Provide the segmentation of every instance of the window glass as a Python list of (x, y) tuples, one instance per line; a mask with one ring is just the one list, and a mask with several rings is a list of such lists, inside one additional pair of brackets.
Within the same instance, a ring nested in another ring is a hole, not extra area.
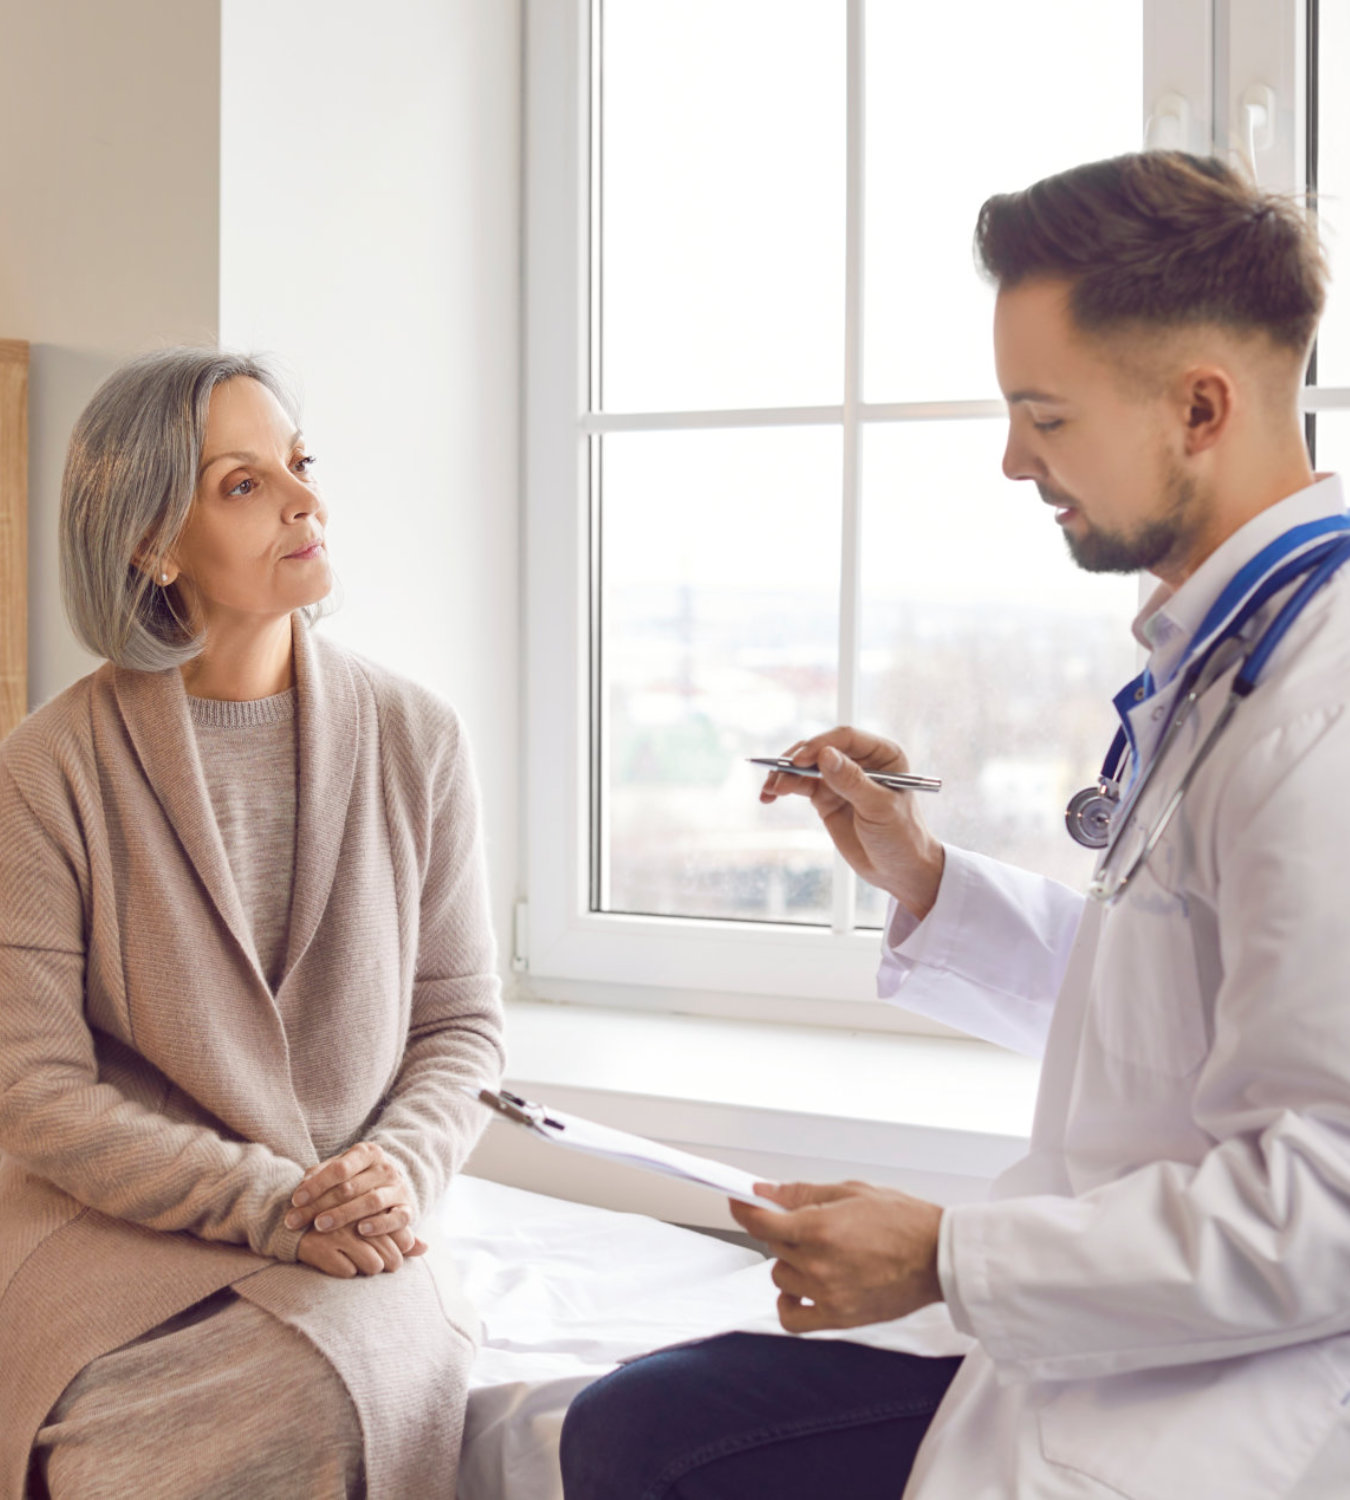
[[(1318, 209), (1322, 238), (1332, 275), (1329, 297), (1318, 340), (1317, 383), (1324, 386), (1350, 386), (1350, 268), (1350, 90), (1346, 86), (1346, 69), (1350, 54), (1350, 0), (1318, 0)], [(1321, 463), (1321, 422), (1319, 418), (1319, 467)]]
[(756, 798), (763, 776), (745, 757), (779, 755), (794, 739), (834, 723), (837, 683), (840, 434), (834, 427), (623, 434), (602, 439), (602, 910), (810, 923), (830, 921), (832, 860), (828, 844), (803, 798), (763, 807)]
[(807, 0), (604, 0), (601, 11), (603, 58), (599, 117), (603, 127), (601, 235), (603, 405), (621, 411), (836, 404), (842, 400), (844, 299), (846, 6)]
[[(925, 816), (941, 838), (1083, 886), (1093, 857), (1068, 837), (1062, 812), (1070, 795), (1096, 777), (1116, 726), (1110, 698), (1139, 668), (1130, 624), (1139, 607), (1137, 578), (1084, 574), (1070, 559), (1052, 515), (1032, 484), (1006, 481), (1000, 469), (1006, 421), (895, 423), (868, 428), (864, 450), (864, 531), (861, 722), (903, 744), (916, 771), (944, 779), (943, 791), (922, 801)], [(864, 888), (859, 905), (863, 920), (878, 921), (885, 901)]]
[(873, 0), (866, 12), (867, 75), (865, 397), (870, 402), (926, 401), (997, 396), (989, 334), (992, 294), (975, 271), (971, 241), (978, 208), (989, 194), (1018, 190), (1042, 176), (1086, 161), (1139, 148), (1143, 25), (1141, 0), (1088, 4), (1080, 0), (968, 0), (960, 6)]
[(1347, 487), (1346, 499), (1350, 501), (1350, 411), (1319, 412), (1316, 423), (1317, 467), (1319, 472), (1333, 472), (1341, 475)]

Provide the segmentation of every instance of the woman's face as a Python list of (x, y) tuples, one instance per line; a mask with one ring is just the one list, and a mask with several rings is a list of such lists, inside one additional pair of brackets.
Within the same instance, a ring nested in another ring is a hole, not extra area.
[(324, 541), (327, 511), (309, 472), (314, 460), (306, 452), (303, 438), (275, 396), (257, 380), (241, 376), (217, 385), (210, 398), (198, 482), (188, 520), (162, 566), (188, 606), (194, 627), (209, 629), (227, 618), (276, 619), (326, 597), (333, 583)]

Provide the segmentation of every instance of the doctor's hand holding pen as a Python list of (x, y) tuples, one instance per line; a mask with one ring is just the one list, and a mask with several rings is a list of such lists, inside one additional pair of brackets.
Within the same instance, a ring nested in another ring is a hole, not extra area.
[(766, 804), (786, 795), (807, 796), (841, 855), (862, 879), (888, 893), (917, 918), (923, 920), (936, 900), (944, 865), (944, 847), (928, 830), (918, 809), (916, 792), (891, 790), (870, 779), (868, 774), (906, 775), (910, 768), (901, 747), (881, 737), (842, 725), (790, 747), (783, 758), (803, 767), (819, 767), (819, 777), (810, 778), (783, 771), (770, 771), (759, 797)]

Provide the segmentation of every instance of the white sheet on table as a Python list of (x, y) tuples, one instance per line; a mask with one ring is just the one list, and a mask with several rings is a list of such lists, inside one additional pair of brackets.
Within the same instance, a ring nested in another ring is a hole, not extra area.
[[(588, 1207), (469, 1177), (460, 1177), (424, 1231), (433, 1255), (451, 1255), (484, 1324), (484, 1342), (472, 1373), (458, 1500), (562, 1500), (556, 1448), (566, 1406), (581, 1389), (625, 1360), (669, 1345), (734, 1330), (780, 1335), (769, 1263), (751, 1250), (641, 1216)], [(940, 1304), (897, 1322), (826, 1335), (929, 1356), (964, 1353), (972, 1342), (954, 1329)]]

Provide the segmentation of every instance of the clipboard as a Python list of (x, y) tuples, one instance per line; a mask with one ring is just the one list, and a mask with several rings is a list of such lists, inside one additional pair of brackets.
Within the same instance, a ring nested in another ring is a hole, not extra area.
[(764, 1180), (744, 1170), (534, 1103), (504, 1090), (483, 1089), (466, 1091), (503, 1118), (556, 1145), (599, 1158), (696, 1183), (727, 1196), (773, 1212), (786, 1212), (778, 1204), (754, 1192), (754, 1183)]

